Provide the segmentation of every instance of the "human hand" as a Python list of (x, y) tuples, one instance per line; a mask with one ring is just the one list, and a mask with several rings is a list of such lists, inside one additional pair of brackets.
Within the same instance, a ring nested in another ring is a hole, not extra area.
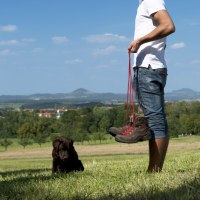
[(140, 46), (140, 44), (139, 40), (133, 40), (130, 44), (128, 48), (128, 51), (132, 53), (137, 53), (138, 50)]

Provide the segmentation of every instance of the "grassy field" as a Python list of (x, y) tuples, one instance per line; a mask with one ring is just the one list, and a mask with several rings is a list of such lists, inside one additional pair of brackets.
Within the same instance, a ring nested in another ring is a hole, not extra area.
[(148, 161), (148, 143), (146, 142), (131, 145), (115, 143), (97, 145), (74, 145), (85, 167), (85, 171), (59, 175), (52, 175), (51, 170), (51, 161), (52, 163), (51, 152), (52, 148), (50, 143), (41, 148), (37, 146), (31, 146), (24, 149), (16, 145), (7, 151), (0, 150), (0, 200), (49, 200), (53, 199), (60, 200), (81, 200), (85, 199), (92, 200), (134, 200), (147, 199), (158, 200), (163, 199), (176, 200), (200, 199), (200, 137), (185, 137), (171, 140), (163, 172), (159, 173), (151, 174), (146, 173)]

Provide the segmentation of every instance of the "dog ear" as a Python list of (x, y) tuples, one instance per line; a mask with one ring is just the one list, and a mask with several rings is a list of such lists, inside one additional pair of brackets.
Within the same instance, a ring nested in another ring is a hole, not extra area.
[(67, 141), (69, 149), (72, 149), (73, 148), (73, 144), (74, 142), (71, 138), (67, 138)]
[(73, 147), (73, 142), (74, 142), (71, 138), (63, 137), (62, 139), (62, 143), (63, 141), (64, 146), (69, 148)]
[(74, 143), (75, 142), (71, 139), (69, 139), (69, 142), (72, 147)]
[(60, 140), (59, 139), (55, 139), (53, 142), (53, 144), (52, 144), (54, 149), (57, 150), (58, 150), (60, 142)]

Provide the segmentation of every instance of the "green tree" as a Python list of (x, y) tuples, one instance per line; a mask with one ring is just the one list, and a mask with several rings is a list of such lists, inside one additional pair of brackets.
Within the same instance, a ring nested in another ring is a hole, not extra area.
[(79, 119), (80, 121), (80, 117), (77, 112), (78, 111), (72, 110), (65, 112), (62, 116), (61, 121), (63, 125), (62, 126), (60, 129), (60, 132), (64, 134), (69, 137), (72, 137), (75, 131), (76, 132), (77, 132), (77, 128), (76, 124)]
[(17, 130), (19, 127), (19, 113), (17, 112), (11, 111), (9, 111), (5, 113), (3, 120), (3, 130), (4, 130), (11, 136), (16, 136), (17, 132)]
[(191, 133), (198, 134), (199, 132), (199, 127), (200, 109), (200, 103), (198, 102), (179, 102), (173, 103), (175, 102), (171, 103), (167, 103), (166, 106), (166, 110), (170, 133), (173, 136), (175, 136), (179, 134)]
[(19, 144), (23, 146), (24, 148), (28, 145), (32, 144), (32, 141), (34, 130), (33, 124), (29, 123), (30, 122), (25, 122), (25, 123), (21, 125), (21, 126), (18, 130), (18, 132)]
[(113, 126), (117, 127), (121, 127), (125, 125), (126, 123), (126, 110), (124, 105), (120, 106), (116, 108), (116, 112), (115, 115), (116, 115), (114, 121)]
[(179, 120), (180, 121), (178, 117), (172, 115), (168, 115), (167, 117), (168, 127), (168, 131), (170, 135), (170, 136), (174, 137), (178, 137), (178, 136), (181, 132), (180, 124)]
[(107, 114), (108, 113), (108, 109), (104, 107), (100, 106), (102, 107), (98, 106), (96, 106), (93, 108), (94, 122), (94, 123), (96, 126), (97, 131), (101, 130), (100, 129), (100, 122), (103, 116)]
[(110, 119), (109, 114), (104, 114), (101, 119), (99, 123), (99, 129), (100, 131), (105, 133), (108, 129), (110, 126)]
[(98, 142), (102, 143), (102, 141), (106, 139), (106, 135), (105, 132), (97, 131), (99, 132), (94, 132), (92, 135), (92, 139), (96, 141), (100, 141)]
[(46, 142), (49, 135), (50, 135), (49, 131), (50, 133), (50, 126), (49, 122), (47, 118), (41, 118), (40, 120), (34, 123), (33, 138), (34, 142), (38, 143), (40, 146), (40, 148), (42, 144)]
[(13, 142), (7, 138), (2, 139), (0, 141), (0, 145), (4, 147), (6, 152), (8, 147), (8, 146), (12, 145)]
[(192, 132), (194, 127), (194, 121), (193, 121), (191, 116), (187, 114), (182, 114), (180, 117), (180, 122), (181, 126), (180, 131), (181, 129), (181, 133)]
[(8, 133), (7, 132), (3, 130), (4, 131), (0, 131), (1, 140), (0, 141), (0, 146), (2, 146), (6, 149), (4, 150), (7, 151), (8, 146), (12, 145), (13, 142), (12, 141), (8, 139)]
[(199, 114), (197, 115), (196, 116), (194, 120), (194, 133), (198, 135), (200, 135), (200, 115)]

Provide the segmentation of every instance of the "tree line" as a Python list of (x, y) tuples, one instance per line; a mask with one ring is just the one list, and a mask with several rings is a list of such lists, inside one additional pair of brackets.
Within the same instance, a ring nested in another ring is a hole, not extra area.
[[(29, 112), (23, 110), (19, 111), (9, 110), (5, 109), (0, 111), (0, 145), (5, 147), (5, 151), (12, 142), (11, 138), (17, 138), (20, 145), (24, 147), (33, 143), (38, 143), (40, 146), (49, 139), (53, 139), (59, 135), (64, 135), (69, 137), (78, 142), (91, 141), (97, 141), (101, 142), (109, 137), (107, 133), (108, 128), (112, 126), (119, 127), (125, 125), (126, 106), (124, 105), (113, 107), (108, 107), (100, 105), (95, 105), (67, 111), (63, 113), (63, 114), (59, 120), (55, 117), (47, 118), (38, 116), (38, 111), (36, 110)], [(180, 102), (166, 103), (165, 108), (171, 137), (177, 137), (178, 135), (193, 134), (200, 135), (200, 102), (197, 101), (193, 102)], [(138, 109), (137, 104), (134, 110)]]

